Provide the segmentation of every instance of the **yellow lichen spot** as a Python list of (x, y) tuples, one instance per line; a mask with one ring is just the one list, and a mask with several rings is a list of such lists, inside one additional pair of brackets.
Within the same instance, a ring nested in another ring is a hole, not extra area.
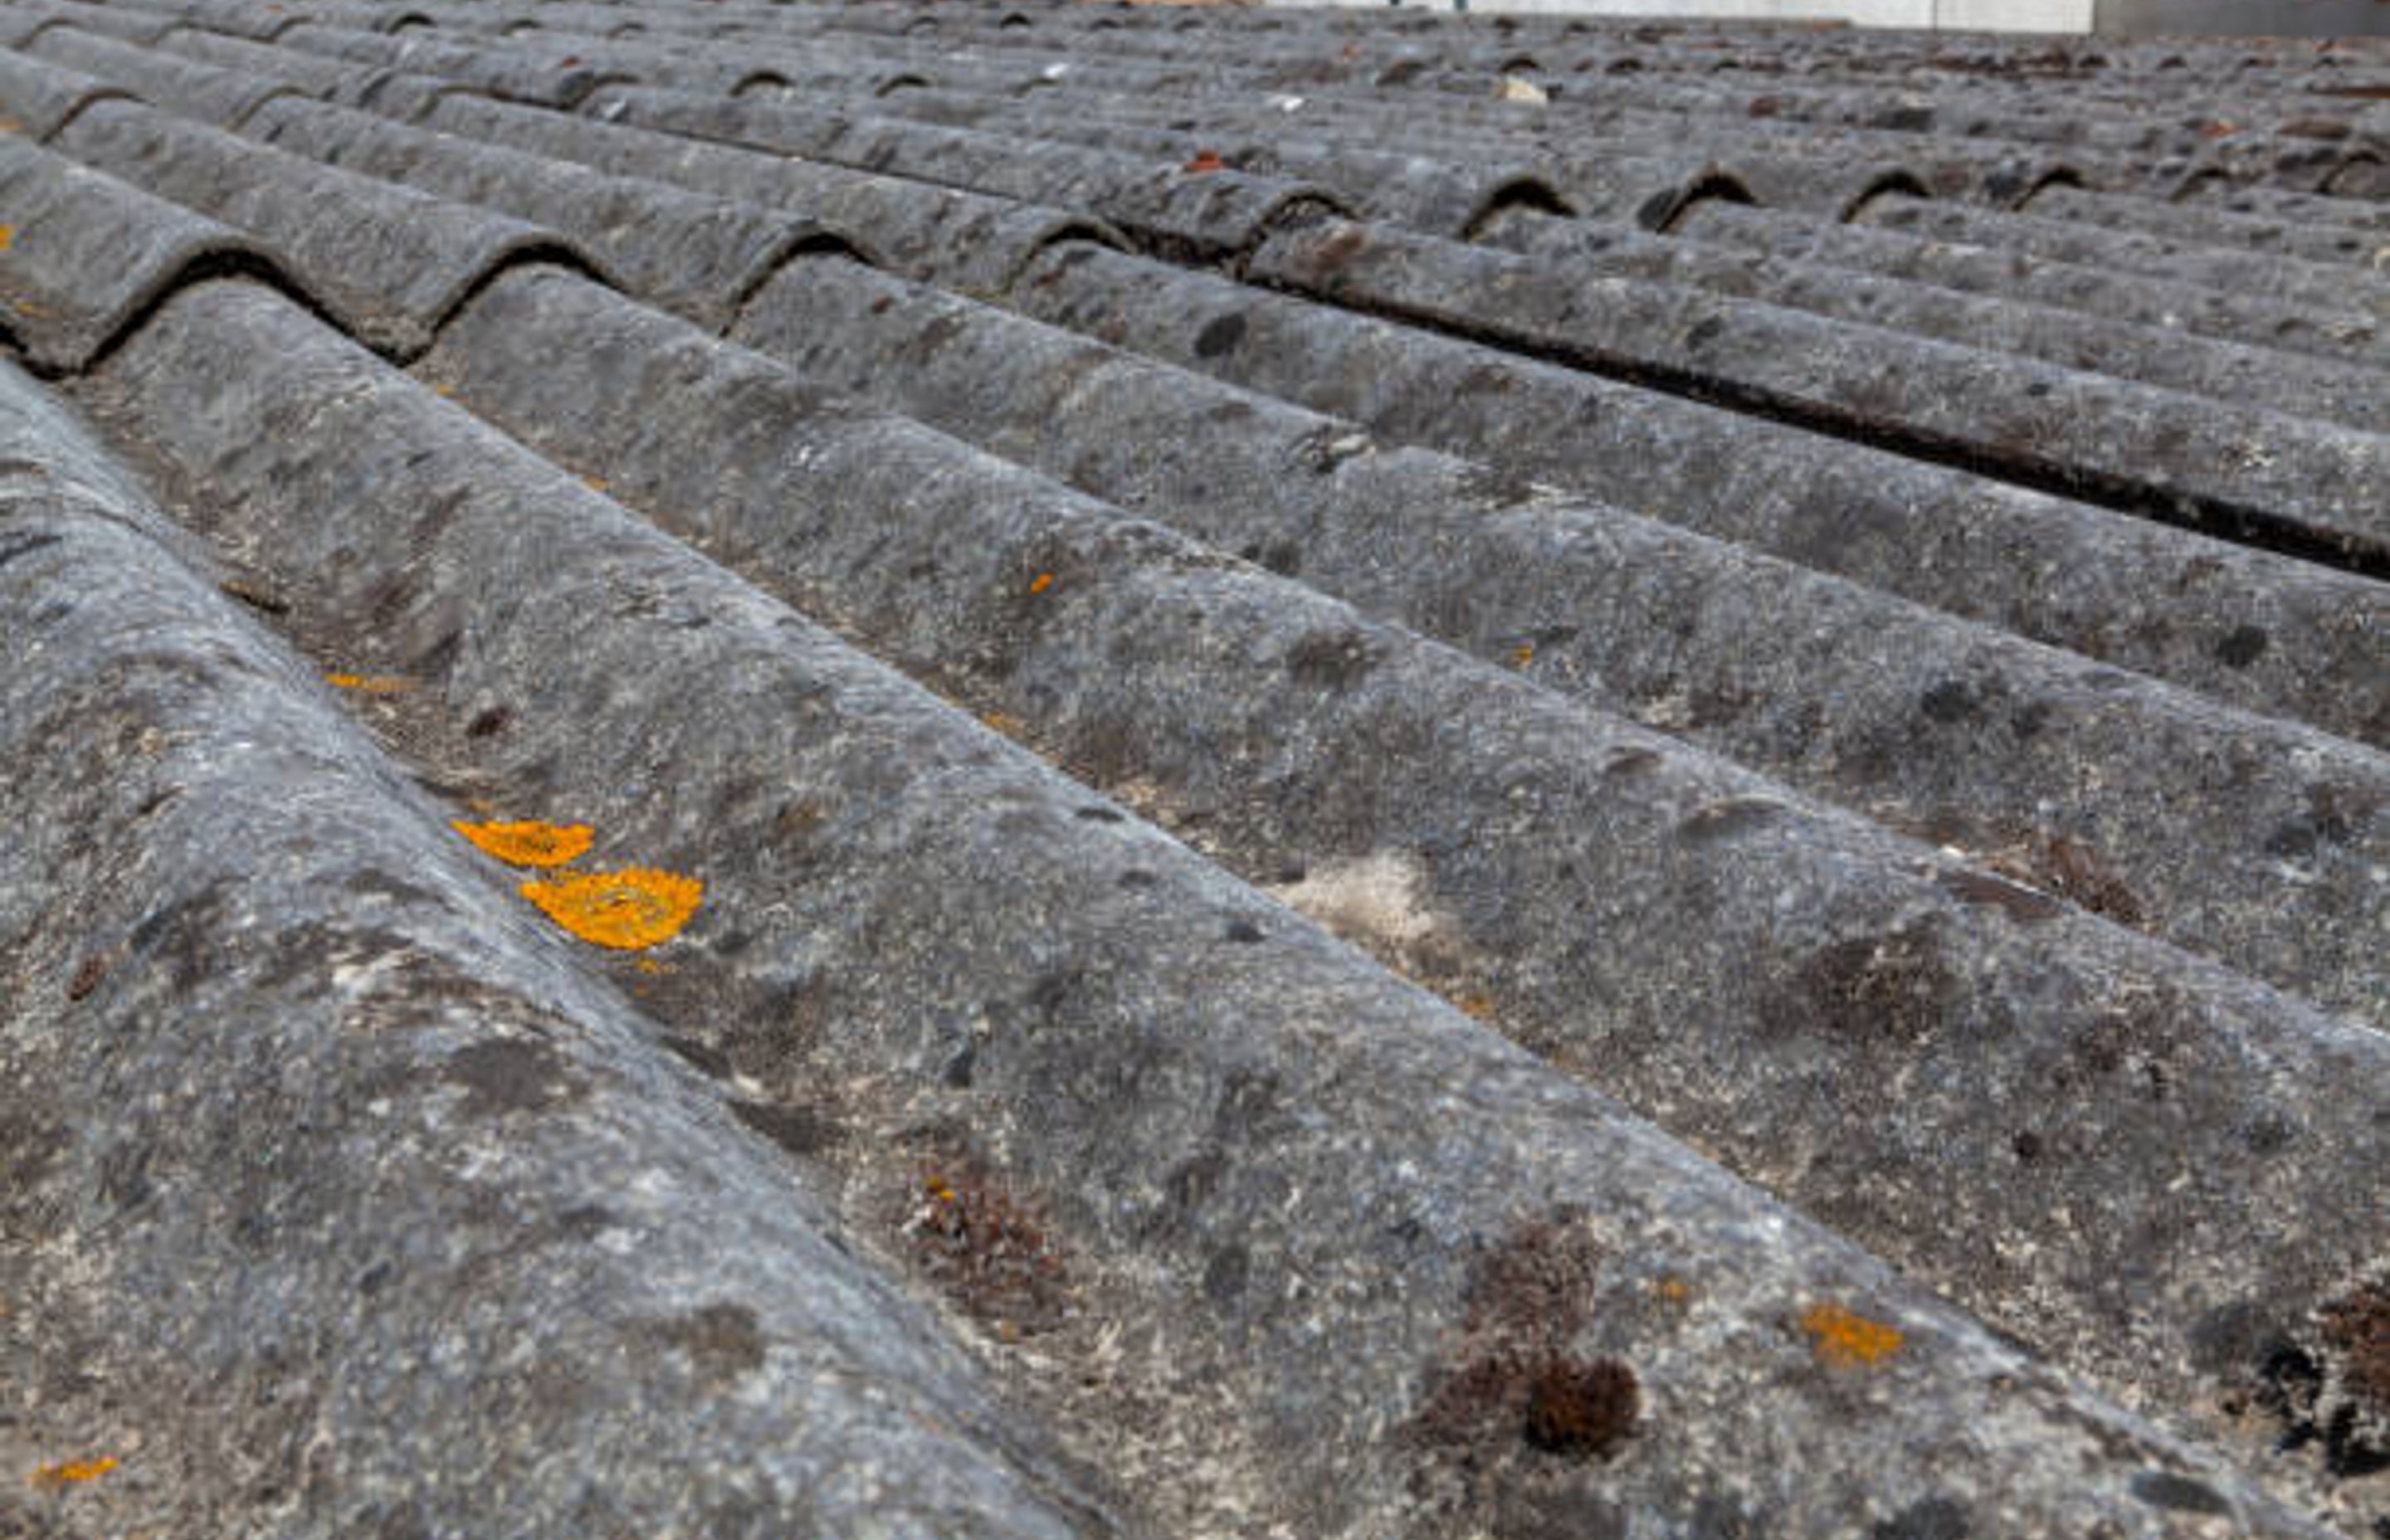
[(112, 1457), (103, 1457), (93, 1460), (55, 1462), (42, 1465), (32, 1477), (32, 1485), (49, 1487), (91, 1482), (117, 1469), (120, 1462)]
[(18, 135), (23, 132), (23, 124), (12, 117), (0, 117), (0, 133)]
[(1009, 738), (1019, 738), (1025, 732), (1025, 725), (1018, 718), (1000, 712), (989, 712), (982, 714), (979, 719), (983, 725)]
[(366, 675), (334, 672), (324, 676), (327, 683), (338, 688), (372, 696), (385, 696), (404, 693), (411, 687), (411, 682), (400, 676)]
[(1820, 1361), (1834, 1367), (1872, 1367), (1898, 1352), (1905, 1342), (1904, 1334), (1893, 1326), (1870, 1320), (1838, 1305), (1821, 1304), (1811, 1307), (1802, 1317), (1800, 1325), (1813, 1336), (1815, 1353)]
[(933, 1200), (943, 1204), (952, 1204), (957, 1201), (957, 1196), (951, 1185), (934, 1171), (924, 1173), (922, 1180), (924, 1191)]
[(16, 235), (15, 226), (0, 223), (0, 251), (5, 251), (14, 245)]
[(452, 828), (478, 848), (499, 860), (517, 866), (546, 868), (566, 866), (588, 851), (594, 840), (594, 830), (584, 825), (557, 826), (538, 821), (452, 823)]
[(1523, 668), (1532, 663), (1535, 656), (1535, 648), (1533, 644), (1522, 644), (1513, 651), (1512, 658), (1515, 666)]
[(593, 491), (602, 494), (610, 493), (610, 483), (603, 479), (592, 475), (582, 477), (584, 483)]
[(1494, 1019), (1497, 1011), (1497, 1002), (1490, 996), (1481, 994), (1465, 995), (1455, 1002), (1457, 1008), (1475, 1020), (1486, 1021)]
[(443, 399), (453, 399), (456, 393), (453, 386), (443, 383), (434, 383), (430, 387), (433, 393)]
[(660, 976), (668, 971), (663, 965), (649, 957), (639, 957), (634, 964), (636, 970), (645, 976)]
[(1693, 1288), (1686, 1279), (1673, 1276), (1666, 1276), (1653, 1281), (1651, 1286), (1651, 1293), (1663, 1305), (1680, 1310), (1688, 1306), (1693, 1295)]
[(563, 875), (551, 879), (534, 879), (522, 884), (520, 892), (565, 930), (594, 944), (623, 950), (636, 950), (657, 944), (677, 934), (699, 906), (703, 885), (695, 879), (654, 870), (631, 868), (613, 872)]
[(1034, 596), (1041, 595), (1052, 586), (1055, 580), (1054, 574), (1050, 572), (1041, 572), (1034, 577), (1029, 585), (1029, 593)]

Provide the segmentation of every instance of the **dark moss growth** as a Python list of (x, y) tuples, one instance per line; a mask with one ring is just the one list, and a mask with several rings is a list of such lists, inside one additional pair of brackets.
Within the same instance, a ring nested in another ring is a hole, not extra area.
[(2367, 1477), (2390, 1469), (2390, 1280), (2376, 1277), (2319, 1305), (2294, 1339), (2270, 1342), (2259, 1369), (2258, 1405), (2281, 1423), (2282, 1449), (2314, 1448), (2330, 1475), (2344, 1478)]
[(2037, 870), (2051, 889), (2076, 905), (2125, 925), (2139, 925), (2146, 914), (2139, 897), (2090, 846), (2060, 834), (2041, 842)]
[(1528, 1374), (1523, 1437), (1532, 1447), (1577, 1459), (1605, 1455), (1631, 1432), (1639, 1410), (1639, 1389), (1632, 1370), (1615, 1359), (1604, 1358), (1587, 1363), (1565, 1359), (1548, 1360)]
[(1817, 1031), (1836, 1036), (1905, 1042), (1919, 1039), (1940, 1023), (1960, 992), (1934, 929), (1930, 924), (1830, 943), (1802, 962), (1786, 981), (1761, 1001), (1761, 1020), (1771, 1032), (1786, 1035)]
[(1067, 1274), (1042, 1216), (1028, 1200), (1009, 1191), (992, 1173), (969, 1161), (926, 1161), (919, 1171), (914, 1209), (907, 1226), (916, 1257), (925, 1273), (965, 1311), (1008, 1337), (1054, 1329), (1067, 1314)]
[(1615, 1358), (1586, 1355), (1574, 1351), (1574, 1341), (1591, 1322), (1599, 1255), (1566, 1215), (1525, 1226), (1484, 1259), (1471, 1283), (1458, 1340), (1430, 1370), (1420, 1411), (1406, 1427), (1406, 1437), (1430, 1457), (1418, 1483), (1423, 1495), (1440, 1491), (1446, 1501), (1471, 1507), (1498, 1493), (1510, 1477), (1557, 1457), (1573, 1464), (1610, 1456), (1632, 1434), (1640, 1408), (1640, 1389), (1632, 1368)]
[(2191, 1478), (2159, 1469), (2136, 1474), (2129, 1486), (2133, 1495), (2151, 1506), (2179, 1511), (2211, 1515), (2229, 1515), (2231, 1507), (2210, 1485)]
[(2390, 1417), (2390, 1287), (2368, 1285), (2328, 1305), (2319, 1315), (2322, 1341), (2338, 1359), (2341, 1379), (2352, 1396), (2377, 1417)]
[(1349, 689), (1368, 674), (1374, 662), (1367, 638), (1357, 631), (1339, 630), (1310, 633), (1298, 640), (1286, 654), (1286, 667), (1293, 679), (1304, 686), (1341, 693)]

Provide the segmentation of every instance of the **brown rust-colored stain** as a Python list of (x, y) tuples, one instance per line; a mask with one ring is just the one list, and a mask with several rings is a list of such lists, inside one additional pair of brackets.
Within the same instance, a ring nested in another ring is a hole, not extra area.
[(2390, 1419), (2390, 1285), (2360, 1287), (2318, 1311), (2320, 1339), (2337, 1360), (2340, 1377), (2349, 1392), (2377, 1418)]
[(1068, 1304), (1068, 1280), (1063, 1260), (1041, 1212), (1028, 1197), (1011, 1190), (996, 1174), (970, 1159), (926, 1161), (919, 1168), (908, 1226), (914, 1257), (924, 1272), (968, 1314), (988, 1324), (1008, 1339), (1049, 1330), (1061, 1324)]
[(1311, 264), (1316, 268), (1331, 271), (1345, 266), (1368, 250), (1370, 243), (1366, 228), (1356, 224), (1347, 223), (1317, 245), (1311, 254)]
[(81, 1002), (96, 991), (108, 970), (109, 961), (105, 954), (94, 954), (85, 957), (71, 977), (67, 986), (66, 994), (69, 1001)]
[(1583, 1355), (1574, 1351), (1574, 1340), (1593, 1319), (1593, 1290), (1601, 1260), (1597, 1250), (1566, 1212), (1522, 1226), (1480, 1263), (1465, 1298), (1458, 1338), (1429, 1369), (1420, 1409), (1404, 1428), (1407, 1438), (1444, 1467), (1475, 1478), (1519, 1448), (1581, 1462), (1610, 1455), (1633, 1433), (1640, 1410), (1640, 1389), (1631, 1367), (1613, 1357)]

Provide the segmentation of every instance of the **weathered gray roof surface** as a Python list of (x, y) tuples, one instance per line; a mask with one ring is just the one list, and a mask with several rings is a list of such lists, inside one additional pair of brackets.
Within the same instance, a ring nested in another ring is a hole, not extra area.
[[(1818, 29), (1074, 6), (0, 0), (0, 1534), (389, 1536), (2390, 1536), (2390, 51), (2379, 45), (2012, 41)], [(458, 825), (587, 826), (590, 849), (482, 851)]]

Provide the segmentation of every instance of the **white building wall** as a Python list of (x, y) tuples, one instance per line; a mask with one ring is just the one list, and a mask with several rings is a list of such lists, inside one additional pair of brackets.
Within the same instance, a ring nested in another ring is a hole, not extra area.
[[(2091, 29), (2096, 0), (1400, 0), (1407, 8), (1466, 9), (1473, 13), (1530, 12), (1595, 16), (1786, 19), (1843, 19), (1870, 26), (2086, 32)], [(1383, 6), (1387, 0), (1272, 0), (1276, 3), (1337, 4), (1373, 8)]]

